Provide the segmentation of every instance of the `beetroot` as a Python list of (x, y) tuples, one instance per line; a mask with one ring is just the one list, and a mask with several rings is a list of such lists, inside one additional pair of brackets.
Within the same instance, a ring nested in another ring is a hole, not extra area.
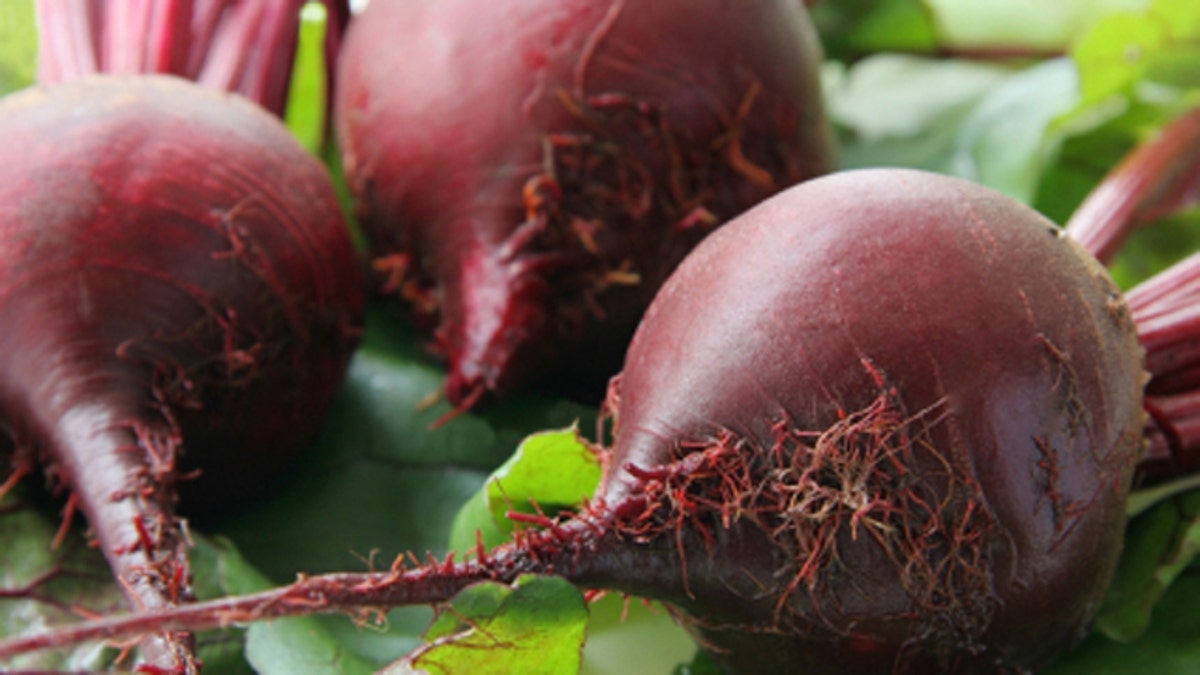
[[(0, 309), (0, 425), (11, 439), (23, 471), (37, 458), (83, 515), (135, 609), (156, 609), (190, 597), (186, 530), (174, 510), (180, 489), (189, 509), (228, 508), (253, 493), (265, 478), (278, 472), (309, 438), (333, 399), (359, 335), (363, 308), (361, 275), (329, 176), (275, 118), (248, 101), (166, 76), (101, 76), (9, 96), (0, 106), (0, 246), (6, 266)], [(193, 671), (196, 665), (185, 637), (143, 643), (143, 657), (150, 666)]]
[[(696, 503), (738, 524), (726, 530), (709, 526), (718, 549), (739, 542), (759, 558), (738, 557), (744, 573), (732, 581), (743, 600), (715, 617), (696, 591), (694, 630), (712, 645), (733, 650), (721, 658), (737, 672), (811, 672), (962, 671), (1035, 666), (1082, 636), (1107, 586), (1121, 548), (1125, 497), (1141, 448), (1142, 353), (1129, 312), (1102, 267), (1050, 222), (1003, 196), (958, 180), (913, 171), (854, 172), (809, 184), (756, 209), (704, 243), (663, 289), (638, 332), (617, 387), (615, 466), (707, 465), (722, 479), (664, 476), (662, 489), (684, 513)], [(647, 479), (629, 470), (611, 474), (603, 495), (616, 503), (647, 491)], [(722, 628), (721, 623), (758, 625), (766, 633)]]
[(560, 574), (584, 587), (612, 588), (669, 602), (718, 661), (733, 673), (1011, 672), (1039, 666), (1082, 637), (1108, 584), (1122, 546), (1127, 492), (1143, 443), (1143, 357), (1130, 312), (1101, 265), (1053, 224), (1008, 197), (958, 179), (908, 170), (865, 170), (809, 181), (749, 210), (703, 242), (669, 279), (644, 317), (606, 404), (615, 424), (603, 484), (583, 512), (563, 522), (525, 517), (545, 527), (465, 562), (372, 574), (334, 574), (305, 578), (286, 588), (0, 644), (0, 656), (88, 637), (125, 635), (138, 629), (191, 628), (304, 613), (443, 601), (468, 584), (485, 579), (510, 581), (527, 571)]
[(818, 87), (819, 46), (803, 6), (795, 0), (701, 0), (681, 4), (654, 0), (561, 0), (518, 3), (424, 2), (374, 2), (350, 25), (340, 63), (335, 120), (347, 175), (386, 290), (405, 298), (422, 324), (435, 327), (436, 350), (449, 362), (449, 400), (464, 408), (486, 392), (503, 394), (545, 378), (594, 400), (617, 367), (635, 323), (665, 277), (689, 249), (713, 227), (787, 185), (831, 169), (831, 150)]

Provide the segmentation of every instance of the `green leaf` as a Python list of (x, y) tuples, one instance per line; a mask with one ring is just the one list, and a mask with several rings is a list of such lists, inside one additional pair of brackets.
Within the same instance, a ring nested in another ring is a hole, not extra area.
[(920, 0), (846, 0), (838, 3), (824, 2), (816, 3), (811, 9), (813, 20), (822, 39), (826, 54), (834, 58), (850, 59), (863, 54), (882, 51), (900, 51), (926, 53), (934, 51), (938, 45), (938, 39), (932, 17)]
[[(577, 424), (567, 428), (534, 434), (526, 438), (508, 461), (491, 474), (483, 486), (459, 512), (452, 530), (450, 549), (472, 553), (476, 546), (476, 532), (480, 533), (484, 546), (491, 547), (510, 540), (514, 524), (505, 516), (509, 511), (536, 512), (531, 503), (536, 502), (548, 516), (576, 507), (595, 491), (602, 474), (601, 464), (593, 449), (580, 437)], [(581, 673), (593, 675), (620, 672), (632, 658), (648, 672), (667, 672), (677, 663), (690, 657), (695, 650), (694, 643), (659, 604), (653, 609), (638, 600), (609, 595), (593, 603)]]
[(367, 675), (376, 671), (376, 664), (357, 655), (345, 647), (314, 618), (306, 617), (255, 623), (247, 628), (246, 657), (256, 672), (262, 675), (325, 675), (333, 673), (344, 675)]
[(27, 87), (33, 83), (36, 75), (36, 60), (38, 41), (35, 20), (34, 0), (6, 0), (0, 3), (0, 96)]
[(1058, 124), (1058, 118), (1078, 105), (1077, 78), (1073, 64), (1068, 59), (1053, 59), (1022, 67), (890, 54), (867, 57), (848, 69), (831, 66), (826, 69), (826, 91), (830, 113), (842, 132), (842, 167), (907, 166), (955, 175), (987, 185), (1029, 204), (1047, 172), (1054, 164), (1065, 132)]
[[(330, 634), (317, 617), (304, 617), (254, 623), (244, 630), (244, 655), (238, 650), (239, 662), (222, 664), (218, 669), (206, 658), (205, 663), (206, 670), (225, 673), (237, 665), (248, 670), (250, 665), (259, 674), (302, 675), (331, 673), (335, 672), (350, 675), (365, 675), (374, 671), (376, 665), (351, 653)], [(229, 540), (219, 539), (205, 548), (215, 563), (212, 578), (219, 580), (224, 595), (250, 593), (271, 588), (273, 583), (244, 559)]]
[(1152, 612), (1167, 590), (1185, 569), (1193, 563), (1200, 546), (1200, 493), (1193, 492), (1180, 498), (1161, 503), (1130, 523), (1126, 543), (1127, 551), (1097, 619), (1097, 629), (1114, 641), (1129, 642), (1143, 634), (1150, 624)]
[(545, 515), (554, 516), (563, 510), (576, 508), (592, 495), (600, 481), (602, 470), (599, 457), (580, 436), (577, 425), (568, 428), (534, 434), (523, 440), (512, 457), (490, 475), (482, 488), (464, 506), (457, 516), (451, 531), (450, 549), (468, 552), (476, 546), (476, 532), (481, 532), (483, 544), (489, 548), (509, 539), (514, 527), (512, 522), (506, 515), (510, 510), (536, 514), (535, 503)]
[(865, 53), (891, 52), (958, 54), (1042, 56), (1063, 51), (1084, 31), (1099, 19), (1116, 11), (1138, 10), (1144, 6), (1144, 0), (940, 0), (843, 0), (839, 2), (817, 2), (810, 8), (830, 57), (840, 59), (852, 59)]
[(1077, 105), (1078, 97), (1077, 73), (1073, 63), (1066, 59), (1052, 59), (1013, 73), (983, 96), (968, 116), (957, 134), (949, 168), (951, 173), (999, 190), (1025, 203), (1033, 199), (1044, 172), (1056, 157), (1060, 138), (1054, 133), (1056, 120)]
[[(58, 526), (57, 520), (11, 494), (0, 501), (0, 584), (0, 638), (15, 637), (41, 632), (49, 628), (74, 622), (78, 619), (69, 608), (77, 607), (96, 612), (121, 610), (124, 606), (121, 594), (111, 580), (107, 565), (99, 552), (84, 545), (82, 539), (70, 537), (58, 549), (53, 544)], [(92, 642), (61, 650), (26, 655), (0, 664), (0, 670), (103, 670), (113, 664), (116, 652)]]
[(1040, 671), (1044, 675), (1127, 675), (1131, 673), (1152, 673), (1156, 675), (1192, 675), (1200, 670), (1200, 615), (1195, 609), (1200, 603), (1200, 575), (1186, 574), (1179, 577), (1156, 607), (1147, 630), (1135, 642), (1119, 643), (1095, 632), (1075, 650), (1066, 654), (1050, 667)]
[(1146, 0), (1012, 0), (925, 0), (936, 21), (942, 43), (953, 48), (983, 50), (989, 48), (1005, 51), (1037, 51), (1051, 53), (1069, 46), (1077, 36), (1100, 18), (1116, 11), (1140, 8)]
[(325, 46), (327, 22), (327, 13), (324, 4), (318, 0), (309, 0), (302, 9), (296, 54), (284, 118), (288, 127), (307, 149), (314, 154), (320, 155), (325, 142), (327, 122), (326, 115), (328, 98), (325, 62)]
[[(198, 599), (212, 599), (238, 592), (243, 586), (236, 584), (237, 578), (225, 572), (231, 563), (238, 562), (246, 573), (261, 578), (259, 573), (242, 561), (239, 554), (230, 542), (193, 533), (194, 545), (190, 552), (193, 581), (192, 589)], [(253, 671), (246, 662), (244, 645), (246, 632), (243, 628), (231, 627), (226, 629), (207, 631), (197, 636), (197, 652), (207, 672), (218, 672), (231, 675), (251, 675)]]
[(488, 582), (472, 586), (460, 593), (434, 624), (428, 636), (429, 642), (412, 654), (382, 670), (383, 675), (426, 673), (430, 675), (450, 675), (455, 673), (492, 674), (569, 675), (579, 671), (588, 615), (588, 610), (581, 593), (563, 578), (550, 576), (524, 576), (511, 586)]
[(1111, 267), (1113, 277), (1122, 288), (1131, 288), (1139, 282), (1166, 268), (1200, 249), (1200, 209), (1189, 209), (1158, 221), (1151, 226), (1135, 232), (1119, 253)]
[(662, 605), (615, 594), (607, 594), (589, 604), (590, 616), (580, 675), (611, 675), (629, 672), (630, 664), (637, 664), (639, 672), (658, 674), (670, 673), (677, 665), (693, 658), (697, 650), (695, 643), (685, 630), (676, 622)]
[(1124, 94), (1135, 88), (1145, 88), (1152, 84), (1186, 88), (1200, 85), (1200, 4), (1189, 0), (1155, 0), (1142, 11), (1121, 12), (1105, 17), (1076, 44), (1073, 54), (1081, 69), (1083, 98), (1088, 102), (1101, 101), (1111, 96)]
[[(851, 151), (856, 151), (859, 143), (870, 143), (889, 138), (904, 138), (928, 134), (946, 126), (947, 120), (972, 107), (984, 96), (1013, 72), (1012, 67), (898, 54), (883, 54), (865, 58), (846, 70), (829, 69), (825, 74), (827, 104), (834, 119), (846, 129), (853, 132)], [(951, 131), (956, 132), (959, 124), (950, 124)], [(889, 110), (889, 115), (880, 115), (879, 110)]]
[[(1033, 201), (1035, 207), (1059, 223), (1066, 220), (1090, 190), (1136, 144), (1148, 138), (1168, 122), (1200, 102), (1200, 6), (1189, 0), (1147, 0), (1142, 6), (1107, 15), (1077, 39), (1071, 53), (1080, 77), (1079, 104), (1052, 124), (1050, 131), (1059, 149), (1059, 158), (1044, 172)], [(1140, 258), (1148, 251), (1187, 250), (1153, 243), (1147, 248), (1131, 241), (1116, 264), (1114, 275), (1126, 289), (1149, 270), (1162, 268), (1159, 262), (1147, 266)]]
[(713, 660), (709, 652), (701, 650), (697, 652), (694, 658), (690, 663), (682, 664), (675, 670), (674, 675), (725, 675), (725, 671), (717, 664)]
[[(0, 589), (0, 638), (16, 637), (78, 622), (77, 609), (93, 613), (126, 613), (126, 604), (99, 550), (86, 546), (81, 532), (73, 531), (58, 548), (54, 543), (58, 527), (56, 516), (19, 498), (21, 491), (0, 501)], [(192, 589), (199, 599), (214, 598), (246, 588), (229, 582), (230, 577), (221, 570), (240, 558), (225, 542), (215, 542), (196, 533), (191, 551), (191, 564), (194, 581)], [(118, 650), (96, 643), (83, 643), (74, 647), (26, 655), (0, 665), (0, 669), (33, 670), (99, 671), (118, 666)], [(204, 632), (198, 636), (198, 656), (212, 672), (234, 674), (249, 673), (243, 654), (241, 629)], [(245, 574), (254, 572), (242, 563)], [(29, 594), (18, 593), (25, 588)]]

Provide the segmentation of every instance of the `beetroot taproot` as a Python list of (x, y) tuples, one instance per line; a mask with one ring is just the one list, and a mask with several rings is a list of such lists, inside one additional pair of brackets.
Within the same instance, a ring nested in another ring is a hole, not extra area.
[(1143, 353), (1128, 306), (1100, 264), (1047, 219), (1012, 199), (963, 180), (918, 171), (880, 169), (844, 173), (795, 186), (740, 216), (701, 243), (669, 279), (645, 315), (606, 403), (614, 423), (612, 445), (598, 449), (607, 469), (594, 499), (567, 521), (522, 516), (545, 527), (469, 560), (372, 574), (333, 574), (303, 578), (288, 587), (0, 644), (0, 656), (86, 637), (126, 635), (139, 629), (192, 628), (306, 613), (441, 602), (476, 580), (512, 581), (525, 572), (560, 574), (583, 587), (616, 589), (665, 601), (729, 673), (1021, 672), (1044, 664), (1082, 637), (1099, 606), (1122, 547), (1127, 492), (1143, 447)]
[(615, 466), (641, 468), (610, 473), (603, 495), (617, 504), (646, 491), (645, 470), (698, 461), (719, 479), (666, 475), (659, 500), (738, 523), (729, 529), (708, 525), (718, 549), (733, 536), (754, 541), (759, 560), (741, 558), (743, 606), (714, 613), (697, 590), (694, 629), (735, 672), (991, 671), (1036, 666), (1082, 636), (1103, 595), (1122, 547), (1124, 500), (1142, 445), (1142, 356), (1131, 315), (1104, 269), (1052, 223), (1012, 200), (964, 181), (911, 171), (875, 169), (812, 182), (751, 211), (700, 246), (662, 290), (638, 331), (617, 387)]
[[(273, 116), (246, 100), (167, 76), (98, 76), (12, 95), (0, 102), (0, 245), (5, 263), (0, 299), (0, 428), (16, 450), (18, 472), (38, 461), (82, 514), (135, 610), (151, 610), (189, 599), (188, 536), (175, 508), (180, 490), (189, 509), (221, 510), (243, 502), (310, 440), (338, 389), (364, 320), (362, 276), (328, 173)], [(185, 637), (143, 644), (143, 657), (149, 666), (190, 671), (196, 666)]]
[(682, 4), (655, 0), (580, 0), (495, 3), (448, 0), (440, 2), (373, 2), (351, 23), (340, 59), (335, 120), (347, 174), (385, 291), (402, 297), (434, 335), (435, 349), (448, 363), (447, 395), (462, 408), (486, 393), (505, 394), (541, 378), (595, 401), (617, 368), (633, 327), (664, 278), (691, 247), (718, 224), (788, 185), (831, 169), (831, 147), (818, 84), (819, 45), (802, 3), (791, 0), (704, 0)]

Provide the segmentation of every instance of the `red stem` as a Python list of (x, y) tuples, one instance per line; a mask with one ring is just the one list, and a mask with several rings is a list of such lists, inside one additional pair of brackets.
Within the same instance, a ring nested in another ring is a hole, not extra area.
[(1152, 429), (1149, 435), (1150, 445), (1147, 452), (1148, 459), (1167, 464), (1173, 473), (1190, 472), (1200, 467), (1200, 391), (1191, 391), (1182, 394), (1159, 396), (1148, 396), (1145, 404), (1152, 417)]
[(504, 580), (470, 563), (447, 568), (440, 566), (434, 570), (417, 569), (395, 573), (329, 574), (306, 578), (287, 586), (257, 593), (183, 605), (167, 609), (113, 617), (58, 628), (50, 632), (0, 640), (0, 662), (31, 652), (59, 648), (95, 640), (122, 640), (163, 631), (195, 631), (227, 627), (231, 625), (278, 618), (341, 612), (357, 614), (370, 607), (445, 603), (469, 584), (489, 579)]
[(230, 0), (198, 0), (192, 9), (191, 28), (191, 44), (188, 52), (184, 75), (190, 79), (196, 79), (203, 66)]
[[(558, 525), (519, 535), (515, 542), (455, 564), (452, 557), (421, 566), (406, 567), (402, 559), (388, 572), (364, 573), (334, 573), (302, 578), (287, 586), (252, 594), (164, 608), (61, 627), (49, 632), (0, 641), (0, 662), (33, 651), (57, 648), (92, 640), (123, 640), (164, 631), (194, 631), (226, 627), (233, 624), (323, 613), (347, 613), (360, 616), (381, 608), (446, 603), (468, 586), (484, 580), (510, 584), (525, 574), (560, 574), (581, 587), (615, 588), (651, 597), (675, 599), (679, 592), (680, 565), (671, 543), (664, 547), (625, 541), (604, 520), (585, 515)], [(696, 566), (706, 566), (702, 556)]]
[[(189, 34), (191, 19), (190, 3), (173, 0), (161, 1), (147, 0), (151, 7), (149, 19), (145, 28), (147, 35), (139, 69), (131, 72), (182, 73), (186, 64), (187, 54), (182, 45), (177, 45), (178, 36)], [(120, 51), (123, 43), (131, 45), (128, 49), (132, 52), (139, 43), (137, 34), (126, 37), (126, 43), (118, 42), (121, 38), (114, 30), (105, 35), (110, 51)], [(118, 11), (111, 9), (115, 3), (109, 3), (110, 11)]]
[[(39, 81), (46, 84), (75, 79), (95, 73), (170, 73), (213, 87), (242, 94), (281, 117), (285, 112), (297, 45), (301, 11), (307, 0), (37, 0), (39, 31)], [(349, 16), (348, 0), (323, 0), (327, 9), (327, 75), (333, 72), (337, 46)]]
[(1088, 196), (1066, 224), (1066, 231), (1102, 262), (1109, 263), (1129, 235), (1138, 228), (1195, 203), (1200, 196), (1200, 107), (1174, 120), (1152, 139), (1139, 146), (1117, 165)]
[(1129, 291), (1126, 296), (1138, 330), (1139, 339), (1147, 351), (1146, 366), (1152, 378), (1147, 390), (1153, 393), (1179, 393), (1182, 388), (1170, 386), (1172, 377), (1187, 373), (1200, 363), (1200, 252), (1145, 281)]
[(1136, 324), (1140, 341), (1146, 350), (1146, 367), (1151, 377), (1147, 385), (1145, 406), (1150, 415), (1148, 460), (1154, 472), (1189, 472), (1200, 467), (1200, 254), (1193, 255), (1136, 286), (1126, 296)]
[[(1195, 396), (1200, 390), (1200, 253), (1139, 284), (1126, 295), (1146, 356), (1146, 365), (1151, 377), (1146, 389), (1146, 408), (1151, 417), (1147, 432), (1149, 445), (1145, 463), (1151, 473), (1188, 471), (1200, 467), (1200, 405)], [(1135, 148), (1094, 189), (1067, 222), (1066, 231), (1102, 262), (1109, 264), (1125, 241), (1139, 228), (1200, 201), (1200, 107), (1173, 120), (1154, 137)]]
[[(138, 54), (132, 50), (121, 47), (136, 35), (139, 40), (148, 38), (151, 6), (146, 0), (127, 0), (128, 6), (117, 3), (109, 3), (104, 8), (103, 22), (115, 38), (111, 40), (101, 40), (101, 61), (107, 72), (123, 74), (141, 72), (142, 64)], [(42, 18), (48, 13), (43, 9)], [(41, 78), (45, 82), (50, 78)], [(43, 31), (44, 38), (47, 31)]]
[(37, 0), (37, 9), (39, 38), (38, 79), (42, 82), (56, 82), (79, 78), (99, 71), (100, 56), (97, 51), (96, 36), (99, 5), (93, 0), (79, 0), (71, 3), (66, 0)]
[(327, 135), (332, 126), (333, 108), (333, 95), (335, 87), (338, 58), (341, 50), (342, 40), (351, 19), (351, 12), (348, 0), (322, 0), (326, 10), (326, 26), (324, 60), (325, 64), (326, 100), (325, 118)]
[(217, 88), (241, 93), (281, 116), (285, 109), (289, 84), (294, 60), (300, 12), (305, 0), (260, 0), (256, 2), (244, 2), (228, 8), (224, 22), (215, 35), (207, 58), (196, 78), (198, 82)]
[[(748, 560), (759, 561), (770, 539), (763, 537), (744, 537), (734, 529), (716, 527), (703, 533), (650, 527), (655, 510), (640, 492), (614, 504), (592, 503), (568, 520), (556, 521), (538, 513), (517, 520), (534, 523), (539, 529), (519, 530), (512, 541), (488, 552), (479, 541), (472, 557), (456, 563), (453, 555), (423, 564), (412, 556), (399, 558), (387, 572), (335, 573), (300, 578), (292, 584), (262, 592), (155, 609), (123, 616), (114, 616), (0, 641), (0, 663), (19, 655), (96, 640), (128, 640), (167, 632), (197, 631), (271, 619), (343, 612), (363, 619), (393, 607), (445, 604), (466, 588), (483, 580), (510, 584), (526, 574), (555, 574), (583, 589), (607, 589), (668, 602), (686, 611), (702, 604), (722, 607), (731, 614), (752, 607), (760, 614), (774, 606), (777, 600), (762, 593), (761, 582), (744, 568)], [(746, 558), (735, 563), (713, 554), (714, 545), (736, 546)]]
[(101, 59), (98, 71), (125, 74), (148, 73), (179, 73), (185, 64), (186, 52), (177, 42), (180, 35), (186, 35), (189, 29), (190, 17), (189, 4), (177, 0), (130, 0), (120, 3), (106, 3), (98, 17), (97, 29), (93, 34)]

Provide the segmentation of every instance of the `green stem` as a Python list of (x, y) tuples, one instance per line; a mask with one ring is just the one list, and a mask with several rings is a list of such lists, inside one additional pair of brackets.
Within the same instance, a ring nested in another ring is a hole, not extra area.
[(1143, 513), (1151, 507), (1171, 497), (1200, 488), (1200, 474), (1194, 474), (1181, 479), (1158, 485), (1152, 488), (1135, 491), (1131, 493), (1126, 506), (1126, 513), (1131, 518)]

